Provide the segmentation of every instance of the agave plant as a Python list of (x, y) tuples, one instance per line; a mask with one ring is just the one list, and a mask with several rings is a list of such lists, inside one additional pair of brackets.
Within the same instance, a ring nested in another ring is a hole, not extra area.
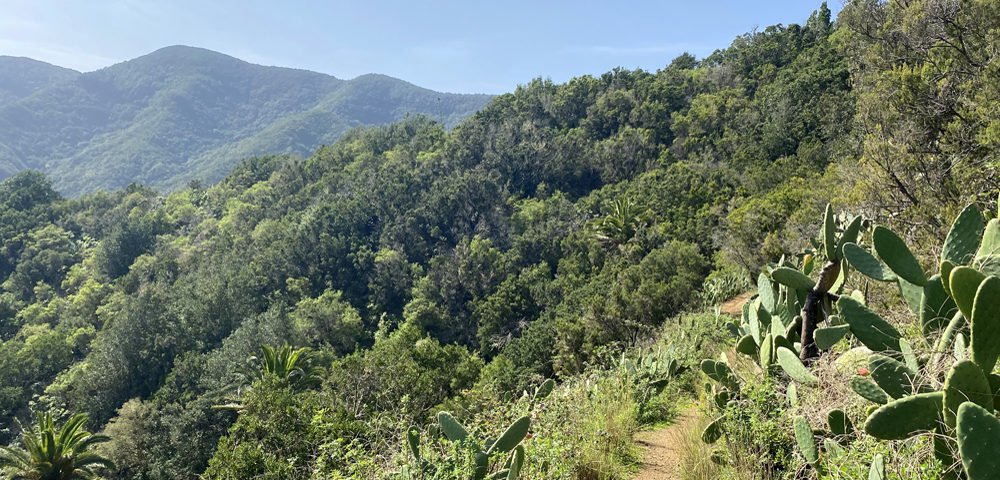
[(39, 413), (37, 419), (37, 423), (22, 433), (23, 449), (0, 446), (0, 468), (11, 480), (73, 480), (94, 478), (98, 469), (103, 468), (114, 469), (114, 464), (110, 460), (87, 450), (93, 445), (111, 440), (108, 436), (89, 433), (82, 428), (87, 419), (86, 414), (76, 414), (58, 429), (50, 413)]

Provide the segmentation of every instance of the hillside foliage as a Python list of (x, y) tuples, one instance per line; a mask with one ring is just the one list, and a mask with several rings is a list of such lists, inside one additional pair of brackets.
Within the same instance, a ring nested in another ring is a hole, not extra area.
[[(667, 419), (680, 399), (704, 396), (701, 360), (729, 350), (737, 323), (718, 313), (698, 313), (742, 291), (782, 258), (799, 270), (825, 240), (816, 236), (828, 208), (895, 228), (922, 261), (940, 254), (938, 245), (958, 211), (971, 201), (995, 212), (995, 105), (979, 98), (997, 87), (994, 61), (976, 49), (998, 47), (987, 32), (1000, 17), (987, 1), (858, 2), (850, 2), (835, 22), (824, 3), (804, 24), (777, 25), (748, 33), (702, 60), (685, 53), (655, 72), (619, 69), (558, 84), (538, 78), (496, 98), (455, 127), (418, 114), (384, 126), (355, 128), (306, 158), (289, 155), (248, 156), (215, 185), (193, 182), (164, 196), (141, 184), (72, 198), (55, 191), (64, 173), (18, 172), (0, 184), (0, 416), (2, 443), (17, 443), (33, 412), (52, 412), (58, 420), (86, 414), (88, 429), (109, 437), (94, 449), (109, 462), (106, 478), (166, 479), (439, 478), (627, 478), (637, 455), (630, 435), (641, 425)], [(762, 464), (718, 466), (728, 478), (797, 478), (817, 472), (797, 450), (785, 409), (785, 377), (762, 374), (739, 398), (745, 407), (721, 416), (740, 434), (725, 438), (729, 451)], [(935, 101), (928, 89), (942, 79), (934, 45), (957, 37), (972, 41), (945, 64), (956, 86), (940, 89), (956, 106), (931, 123), (915, 104)], [(376, 115), (346, 93), (391, 80), (374, 77), (317, 102), (332, 106), (292, 120), (329, 128), (328, 111)], [(886, 50), (905, 40), (927, 47), (902, 66)], [(886, 448), (861, 442), (848, 473)], [(116, 82), (143, 84), (137, 64), (126, 64)], [(913, 137), (890, 138), (872, 133), (890, 127)], [(243, 157), (257, 150), (240, 150), (254, 141), (226, 146)], [(933, 151), (914, 152), (929, 137), (936, 138)], [(876, 288), (870, 304), (888, 296)], [(167, 89), (151, 95), (171, 102)], [(949, 179), (929, 183), (931, 171)], [(904, 84), (914, 95), (892, 93)]]

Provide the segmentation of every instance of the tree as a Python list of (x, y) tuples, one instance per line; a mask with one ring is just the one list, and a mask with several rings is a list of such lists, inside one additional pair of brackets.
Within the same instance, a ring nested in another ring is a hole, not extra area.
[(108, 436), (91, 434), (82, 428), (87, 419), (86, 414), (77, 414), (60, 427), (56, 427), (51, 413), (38, 413), (38, 423), (23, 432), (22, 441), (24, 449), (0, 446), (0, 466), (12, 479), (35, 480), (71, 480), (95, 478), (97, 469), (103, 468), (114, 469), (113, 462), (95, 453), (87, 451), (90, 446), (111, 440)]
[(912, 2), (856, 0), (849, 2), (838, 17), (840, 46), (849, 63), (858, 100), (858, 124), (864, 136), (863, 170), (859, 180), (869, 205), (883, 218), (892, 218), (896, 225), (932, 237), (943, 235), (949, 218), (970, 201), (988, 201), (1000, 180), (997, 147), (1000, 143), (1000, 109), (996, 100), (1000, 87), (997, 72), (1000, 60), (996, 53), (1000, 45), (996, 32), (1000, 25), (1000, 3), (987, 0), (927, 0)]

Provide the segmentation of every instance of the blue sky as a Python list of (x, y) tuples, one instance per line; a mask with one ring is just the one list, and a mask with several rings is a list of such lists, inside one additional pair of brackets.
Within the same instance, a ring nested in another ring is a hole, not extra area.
[[(822, 2), (805, 0), (748, 1), (744, 0), (578, 1), (395, 1), (119, 0), (4, 0), (0, 10), (0, 55), (24, 56), (83, 71), (90, 71), (151, 52), (164, 46), (180, 44), (213, 49), (254, 63), (309, 69), (347, 79), (366, 73), (385, 73), (437, 91), (503, 93), (538, 76), (561, 82), (582, 74), (599, 74), (617, 66), (655, 70), (686, 50), (700, 58), (728, 45), (736, 35), (777, 23), (803, 23)], [(840, 10), (841, 0), (828, 2), (835, 13)]]

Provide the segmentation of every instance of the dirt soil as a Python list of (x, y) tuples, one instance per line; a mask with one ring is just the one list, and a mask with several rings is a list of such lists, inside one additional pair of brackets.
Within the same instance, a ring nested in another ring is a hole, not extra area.
[(739, 295), (721, 304), (720, 307), (722, 313), (733, 315), (738, 317), (742, 315), (742, 308), (747, 299), (752, 295), (748, 292)]
[(680, 468), (684, 449), (685, 437), (689, 434), (690, 430), (697, 427), (698, 419), (697, 411), (693, 408), (689, 408), (680, 414), (671, 425), (653, 431), (641, 432), (637, 434), (635, 439), (638, 444), (644, 448), (643, 462), (634, 480), (673, 480), (680, 479)]

